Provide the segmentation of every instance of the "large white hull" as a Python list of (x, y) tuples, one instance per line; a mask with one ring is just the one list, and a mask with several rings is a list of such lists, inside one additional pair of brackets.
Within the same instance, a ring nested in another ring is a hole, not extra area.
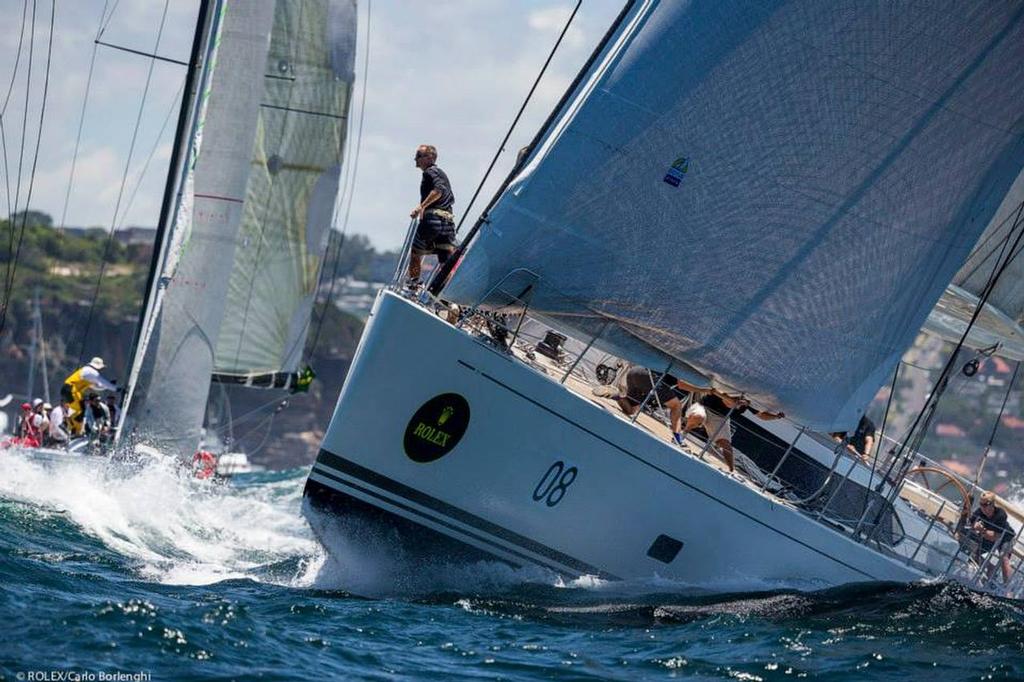
[[(442, 554), (490, 555), (517, 565), (536, 564), (566, 575), (592, 574), (612, 578), (663, 577), (709, 587), (754, 581), (814, 586), (870, 581), (911, 581), (925, 575), (897, 556), (879, 552), (648, 434), (552, 380), (388, 291), (378, 298), (305, 490), (315, 506), (343, 516), (352, 515), (397, 531), (407, 547)], [(380, 542), (394, 541), (394, 533), (381, 533)], [(451, 417), (437, 424), (446, 405)], [(466, 421), (464, 434), (458, 437), (460, 419)]]

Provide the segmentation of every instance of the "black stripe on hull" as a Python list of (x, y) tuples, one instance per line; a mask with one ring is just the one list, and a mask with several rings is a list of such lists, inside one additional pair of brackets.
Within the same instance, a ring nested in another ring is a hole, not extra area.
[(500, 561), (518, 568), (518, 564), (455, 539), (438, 531), (311, 479), (307, 479), (303, 494), (314, 510), (319, 512), (350, 519), (382, 537), (398, 536), (403, 556), (427, 557), (434, 561), (450, 562), (455, 564), (485, 561)]
[[(380, 500), (461, 534), (471, 537), (481, 543), (493, 546), (503, 552), (560, 574), (572, 576), (591, 575), (616, 581), (617, 577), (586, 563), (431, 496), (321, 448), (313, 473)], [(345, 474), (403, 500), (430, 510), (433, 514), (427, 514), (417, 509), (331, 474), (330, 469)], [(362, 500), (356, 500), (359, 504), (372, 506), (381, 513), (398, 518), (402, 523), (437, 534), (447, 540), (466, 544), (457, 539)], [(310, 495), (310, 483), (347, 497), (351, 497), (309, 479), (305, 494)], [(476, 532), (468, 532), (450, 522), (455, 521)], [(330, 511), (343, 514), (344, 503)], [(415, 534), (422, 532), (417, 530), (409, 542), (416, 545)], [(516, 562), (500, 557), (493, 557), (514, 564)], [(490, 538), (499, 539), (507, 544), (498, 543)], [(545, 557), (548, 561), (538, 560), (535, 556)], [(467, 545), (481, 554), (481, 549)], [(532, 556), (516, 550), (528, 551)], [(430, 550), (430, 554), (436, 554), (436, 550)]]

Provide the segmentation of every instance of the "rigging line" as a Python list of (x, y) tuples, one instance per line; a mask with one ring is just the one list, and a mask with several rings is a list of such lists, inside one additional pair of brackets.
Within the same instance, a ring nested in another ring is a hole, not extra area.
[(470, 200), (456, 228), (456, 234), (460, 231), (463, 224), (484, 185), (500, 156), (505, 150), (505, 146), (526, 108), (574, 19), (583, 1), (578, 0), (553, 47), (549, 54), (501, 143)]
[[(887, 399), (885, 411), (882, 422), (877, 445), (876, 446), (868, 481), (867, 490), (870, 491), (873, 484), (873, 480), (877, 470), (879, 457), (883, 447), (886, 428), (893, 400), (896, 390), (897, 382), (902, 362), (898, 361), (894, 373), (892, 382), (890, 388), (890, 393)], [(870, 498), (868, 495), (865, 499), (864, 508), (861, 515), (863, 517), (866, 513)]]
[(160, 142), (173, 115), (179, 108), (178, 104), (183, 93), (184, 87), (184, 80), (172, 101), (167, 114), (155, 139), (154, 144), (135, 181), (135, 185), (118, 222), (118, 230), (122, 230), (127, 217), (133, 205), (138, 192), (142, 185), (143, 180), (154, 157), (160, 146)]
[[(46, 66), (44, 72), (44, 80), (36, 142), (26, 198), (26, 209), (31, 200), (38, 160), (45, 117), (53, 43), (53, 31), (55, 20), (55, 8), (56, 0), (51, 0), (51, 14), (48, 37)], [(0, 333), (5, 326), (10, 296), (13, 286), (27, 221), (27, 209), (23, 216), (17, 247), (14, 256), (10, 282), (0, 315)]]
[(91, 87), (98, 47), (94, 41), (88, 70), (76, 138), (69, 174), (67, 187), (60, 219), (58, 226), (58, 235), (63, 236), (66, 223), (66, 217), (73, 185), (78, 156), (80, 149), (85, 117)]
[[(1011, 261), (1008, 260), (994, 268), (979, 298), (979, 301), (966, 328), (951, 354), (924, 405), (907, 432), (908, 436), (897, 451), (891, 462), (883, 481), (893, 472), (898, 462), (906, 456), (905, 452), (913, 452), (917, 447), (907, 448), (907, 443), (913, 441), (915, 446), (923, 442), (924, 435), (933, 416), (939, 399), (944, 391), (959, 353), (963, 347), (970, 332), (977, 320), (996, 284), (1005, 272)], [(1016, 240), (1010, 250), (1012, 254), (1024, 240), (1024, 223), (1018, 218), (1010, 232), (1017, 232)], [(894, 493), (898, 493), (899, 484), (893, 486)]]
[[(31, 83), (37, 3), (33, 0), (33, 7), (30, 27), (29, 42), (25, 89), (25, 98), (21, 128), (21, 136), (15, 194), (13, 212), (9, 214), (8, 260), (6, 265), (2, 309), (0, 316), (0, 332), (5, 321), (13, 284), (13, 274), (16, 270), (15, 247), (15, 235), (17, 231), (17, 221), (16, 216), (20, 200), (22, 174), (24, 163), (25, 142), (28, 135), (28, 115), (30, 107)], [(27, 214), (23, 217), (27, 219)]]
[[(1013, 218), (1013, 214), (1024, 204), (1024, 200), (1019, 204), (1017, 209), (1010, 210), (1000, 223), (987, 230), (979, 241), (971, 251), (965, 262), (969, 261), (979, 255), (990, 241), (995, 238), (1002, 227)], [(992, 250), (983, 257), (982, 263), (992, 256)], [(972, 269), (971, 275), (978, 268), (976, 267)]]
[(1017, 362), (1010, 380), (999, 411), (994, 422), (992, 430), (979, 463), (973, 483), (976, 489), (978, 486), (983, 468), (995, 439), (1004, 412), (1009, 398), (1011, 394), (1020, 369), (1021, 361)]
[[(329, 306), (333, 304), (334, 295), (341, 254), (344, 247), (354, 191), (356, 185), (358, 164), (360, 155), (365, 108), (367, 93), (370, 52), (371, 2), (367, 1), (366, 38), (364, 52), (362, 87), (354, 153), (351, 173), (348, 177), (347, 192), (343, 186), (342, 202), (346, 205), (339, 235), (336, 244), (333, 266), (328, 293), (323, 310), (318, 320), (313, 342), (310, 348), (310, 357), (315, 353), (322, 330), (323, 324), (328, 313)], [(322, 277), (326, 268), (322, 268), (320, 273)]]
[(109, 26), (119, 5), (120, 0), (116, 0), (110, 10), (109, 16), (105, 13), (110, 0), (105, 0), (103, 9), (101, 12), (101, 21), (95, 39), (98, 40), (105, 32)]
[[(80, 340), (78, 357), (80, 364), (85, 352), (86, 340), (94, 315), (96, 305), (110, 252), (115, 236), (116, 222), (124, 192), (144, 109), (147, 101), (154, 68), (156, 61), (151, 59), (137, 115), (114, 209), (110, 232), (108, 236), (100, 263), (99, 271), (89, 307), (89, 311)], [(165, 0), (164, 6), (154, 46), (154, 53), (159, 49), (170, 0)]]
[(35, 0), (33, 0), (33, 6), (29, 37), (29, 46), (27, 66), (25, 100), (21, 128), (21, 138), (13, 208), (13, 213), (9, 215), (10, 225), (8, 249), (8, 261), (5, 275), (4, 288), (4, 300), (3, 307), (5, 312), (8, 302), (12, 278), (13, 258), (15, 235), (17, 221), (13, 219), (13, 215), (17, 213), (20, 202), (21, 180), (24, 161), (24, 152), (27, 133), (27, 124), (30, 105), (32, 66), (33, 62), (36, 13), (37, 5)]
[(2, 108), (0, 108), (0, 118), (6, 113), (18, 71), (21, 57), (27, 13), (28, 0), (24, 0), (23, 5), (23, 10), (19, 38), (15, 61), (12, 72), (11, 78)]
[[(1024, 201), (1017, 208), (1009, 213), (984, 241), (987, 242), (994, 237), (996, 232), (1012, 218), (1015, 222), (1011, 224), (1011, 229), (1007, 231), (1007, 234), (998, 241), (992, 248), (966, 275), (963, 279), (965, 282), (978, 272), (996, 252), (997, 248), (1001, 251), (1000, 256), (996, 259), (996, 263), (999, 263), (1007, 243), (1012, 235), (1012, 230), (1013, 226), (1020, 217), (1021, 211), (1024, 210)], [(969, 255), (967, 260), (969, 260), (980, 252), (983, 246), (979, 246)], [(1010, 257), (1015, 258), (1019, 251)]]
[(187, 62), (172, 58), (162, 56), (155, 53), (150, 53), (98, 40), (94, 40), (94, 45), (100, 45), (121, 51), (161, 61), (183, 66), (188, 66)]
[[(251, 418), (258, 416), (270, 407), (279, 405), (282, 401), (287, 402), (287, 400), (277, 397), (245, 413), (239, 417), (233, 418), (227, 423), (222, 426), (213, 429), (214, 432), (220, 434), (228, 430), (232, 427), (236, 427), (241, 423)], [(275, 408), (274, 412), (279, 408)], [(267, 417), (264, 415), (264, 419)]]
[(6, 192), (6, 200), (7, 208), (6, 215), (10, 216), (12, 214), (9, 167), (6, 140), (6, 132), (3, 124), (3, 120), (17, 76), (21, 57), (27, 11), (28, 0), (23, 0), (23, 11), (18, 45), (10, 82), (0, 114), (0, 143), (2, 147)]

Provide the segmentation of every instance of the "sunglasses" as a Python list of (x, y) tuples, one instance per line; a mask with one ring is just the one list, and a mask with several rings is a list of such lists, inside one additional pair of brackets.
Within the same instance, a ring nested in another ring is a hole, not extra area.
[(415, 156), (415, 158), (419, 158), (431, 156), (429, 152), (417, 152)]
[(981, 501), (980, 506), (984, 507), (993, 506), (994, 504), (995, 503), (988, 501), (990, 502), (982, 502)]

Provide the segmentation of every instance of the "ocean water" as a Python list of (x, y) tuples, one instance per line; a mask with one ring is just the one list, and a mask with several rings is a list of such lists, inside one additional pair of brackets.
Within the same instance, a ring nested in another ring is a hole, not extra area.
[(722, 595), (663, 581), (627, 584), (585, 580), (564, 584), (553, 576), (491, 564), (460, 568), (407, 565), (398, 557), (376, 556), (338, 539), (329, 555), (315, 540), (299, 509), (306, 469), (245, 475), (224, 486), (195, 481), (165, 465), (123, 470), (89, 458), (45, 467), (16, 454), (0, 452), (0, 680), (225, 679), (580, 679), (889, 680), (1024, 679), (1024, 606), (947, 584), (903, 586), (875, 585), (811, 592), (762, 588)]

